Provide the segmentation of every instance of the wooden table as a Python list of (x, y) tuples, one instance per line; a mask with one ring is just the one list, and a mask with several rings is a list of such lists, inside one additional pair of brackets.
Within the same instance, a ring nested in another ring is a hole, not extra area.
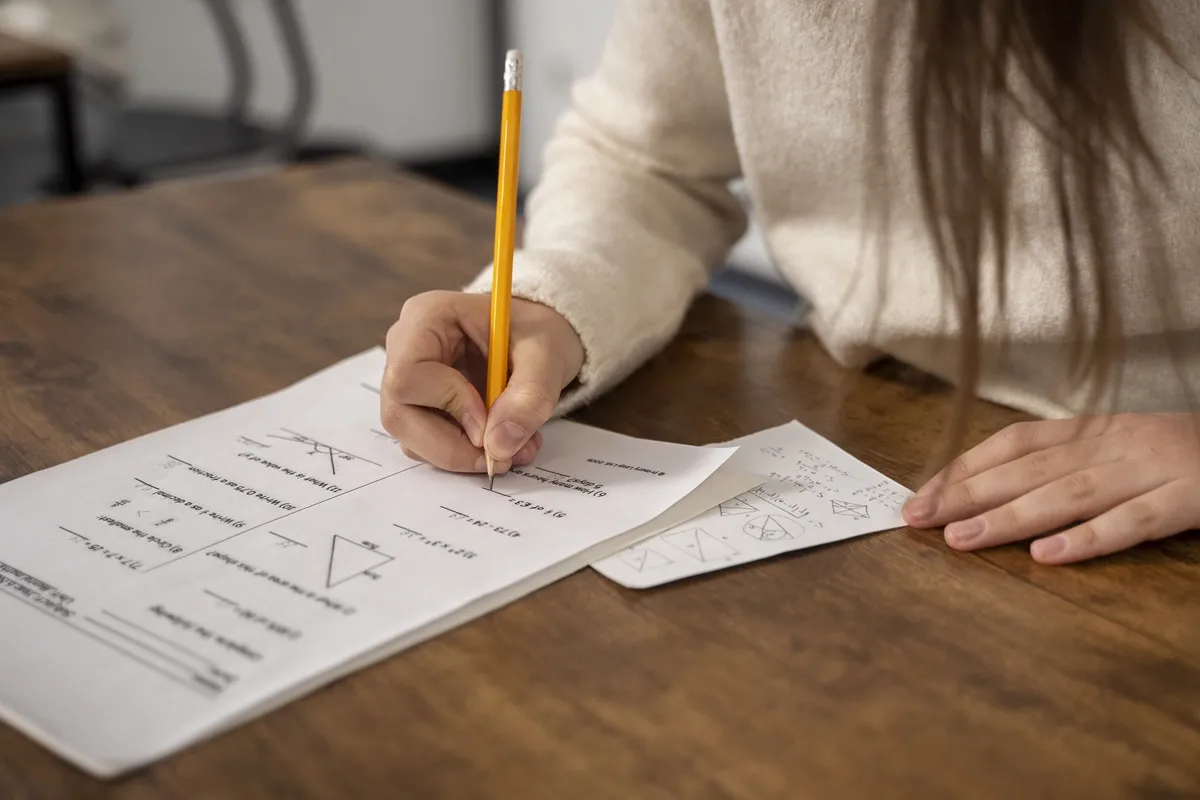
[[(689, 798), (1018, 798), (1197, 797), (1200, 790), (1200, 549), (1195, 538), (1178, 538), (1079, 568), (1039, 568), (1020, 546), (967, 556), (950, 551), (935, 534), (897, 530), (644, 592), (623, 590), (589, 570), (115, 784), (95, 782), (12, 730), (0, 727), (0, 787), (5, 798)], [(424, 290), (458, 286), (490, 257), (493, 216), (488, 208), (439, 188), (362, 163), (348, 163), (224, 183), (165, 186), (132, 195), (17, 209), (0, 214), (0, 481), (277, 389), (340, 358), (379, 343), (405, 298)], [(697, 302), (676, 342), (580, 418), (621, 432), (694, 443), (717, 441), (797, 418), (884, 472), (910, 484), (933, 447), (950, 395), (899, 368), (856, 377), (837, 368), (810, 336), (710, 297)], [(980, 404), (974, 438), (1007, 423), (1014, 414)]]
[(74, 65), (71, 56), (62, 50), (0, 32), (0, 101), (5, 93), (40, 88), (48, 93), (54, 124), (54, 144), (60, 168), (62, 189), (69, 193), (78, 193), (85, 188), (86, 181), (83, 173), (80, 134), (73, 82)]

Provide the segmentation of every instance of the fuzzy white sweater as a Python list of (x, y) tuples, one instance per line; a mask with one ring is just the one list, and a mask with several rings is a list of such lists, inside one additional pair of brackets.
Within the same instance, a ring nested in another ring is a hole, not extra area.
[[(959, 344), (956, 323), (937, 281), (935, 263), (921, 222), (903, 127), (903, 92), (897, 87), (889, 141), (894, 145), (890, 268), (883, 305), (878, 305), (878, 260), (864, 249), (865, 114), (870, 0), (623, 0), (597, 70), (575, 88), (573, 102), (543, 155), (543, 178), (528, 198), (525, 237), (514, 266), (514, 294), (556, 308), (578, 331), (587, 352), (578, 386), (563, 397), (560, 413), (591, 399), (628, 375), (669, 341), (694, 297), (745, 229), (743, 206), (729, 189), (741, 177), (775, 265), (812, 307), (812, 327), (835, 360), (854, 368), (888, 354), (953, 382)], [(1058, 417), (1083, 412), (1083, 392), (1066, 387), (1068, 293), (1056, 216), (1039, 139), (1026, 129), (1013, 144), (1016, 214), (1022, 222), (1010, 256), (1009, 299), (1001, 335), (994, 305), (984, 309), (985, 367), (980, 396), (1039, 416)], [(1172, 196), (1162, 209), (1189, 368), (1200, 359), (1195, 332), (1200, 326), (1200, 264), (1200, 103), (1197, 85), (1181, 70), (1159, 57), (1140, 96), (1146, 125), (1174, 183)], [(1186, 397), (1164, 344), (1159, 307), (1133, 248), (1124, 246), (1120, 279), (1128, 360), (1115, 402), (1118, 410), (1162, 411), (1183, 408)], [(1189, 66), (1200, 46), (1200, 18), (1190, 0), (1161, 0), (1167, 28)], [(1121, 213), (1117, 232), (1123, 243), (1137, 240), (1131, 218)], [(466, 289), (490, 291), (489, 267)], [(1003, 355), (996, 347), (1002, 335), (1010, 344)]]

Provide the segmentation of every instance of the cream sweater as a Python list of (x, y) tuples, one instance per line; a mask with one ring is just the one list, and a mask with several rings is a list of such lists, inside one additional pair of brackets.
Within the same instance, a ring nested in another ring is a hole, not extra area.
[[(572, 104), (543, 156), (543, 178), (528, 200), (525, 238), (514, 265), (514, 294), (555, 307), (577, 330), (587, 351), (579, 384), (562, 398), (561, 413), (601, 394), (653, 355), (675, 334), (690, 303), (746, 227), (743, 209), (729, 185), (742, 177), (773, 260), (784, 276), (812, 306), (812, 327), (835, 360), (855, 368), (888, 354), (953, 382), (958, 342), (953, 314), (942, 295), (920, 217), (907, 152), (893, 155), (892, 245), (885, 303), (877, 306), (878, 260), (863, 256), (864, 116), (870, 0), (622, 0), (598, 70), (575, 88)], [(1014, 145), (1017, 210), (1024, 228), (1010, 255), (1007, 357), (996, 352), (996, 313), (984, 309), (988, 367), (979, 392), (985, 398), (1047, 418), (1079, 413), (1083, 397), (1064, 388), (1068, 297), (1054, 210), (1035, 136), (1026, 130)], [(1194, 276), (1200, 229), (1200, 93), (1183, 71), (1159, 61), (1141, 98), (1147, 126), (1174, 182), (1174, 197), (1162, 207), (1191, 366), (1200, 360), (1194, 333), (1200, 326), (1200, 282)], [(1185, 396), (1163, 343), (1161, 318), (1139, 264), (1129, 257), (1120, 276), (1129, 358), (1116, 405), (1125, 411), (1181, 409)], [(1167, 27), (1190, 66), (1200, 45), (1200, 18), (1190, 0), (1162, 0)], [(467, 289), (489, 291), (490, 267)], [(1137, 231), (1124, 224), (1117, 234), (1132, 242)], [(904, 147), (903, 125), (888, 140)]]

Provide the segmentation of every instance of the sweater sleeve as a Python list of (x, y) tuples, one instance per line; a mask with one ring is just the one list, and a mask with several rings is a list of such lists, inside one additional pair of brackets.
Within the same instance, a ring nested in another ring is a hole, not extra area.
[[(662, 348), (678, 330), (688, 306), (706, 285), (711, 271), (747, 228), (744, 209), (729, 188), (740, 171), (731, 123), (720, 59), (708, 0), (621, 0), (597, 70), (573, 89), (572, 104), (560, 120), (543, 156), (543, 176), (527, 200), (523, 246), (514, 255), (513, 294), (554, 308), (572, 324), (584, 345), (585, 359), (578, 380), (564, 392), (557, 413), (566, 413), (612, 387)], [(490, 264), (465, 290), (486, 293), (492, 288)]]

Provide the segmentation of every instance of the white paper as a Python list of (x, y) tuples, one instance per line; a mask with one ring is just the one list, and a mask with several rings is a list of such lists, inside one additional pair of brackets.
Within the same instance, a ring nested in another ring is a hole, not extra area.
[(409, 460), (379, 427), (378, 384), (384, 356), (378, 348), (323, 371), (284, 391), (119, 445), (0, 486), (0, 635), (10, 646), (0, 664), (0, 711), (6, 720), (95, 775), (110, 776), (135, 768), (315, 688), (328, 680), (478, 616), (753, 485), (757, 479), (722, 467), (735, 448), (710, 449), (639, 440), (564, 421), (549, 424), (536, 464), (498, 477), (491, 492), (484, 476), (449, 474)]
[(912, 493), (799, 423), (795, 421), (726, 443), (740, 448), (728, 464), (761, 476), (763, 483), (755, 489), (731, 499), (678, 526), (641, 541), (592, 565), (599, 573), (628, 588), (648, 588), (700, 574), (871, 533), (905, 526), (900, 510)]

